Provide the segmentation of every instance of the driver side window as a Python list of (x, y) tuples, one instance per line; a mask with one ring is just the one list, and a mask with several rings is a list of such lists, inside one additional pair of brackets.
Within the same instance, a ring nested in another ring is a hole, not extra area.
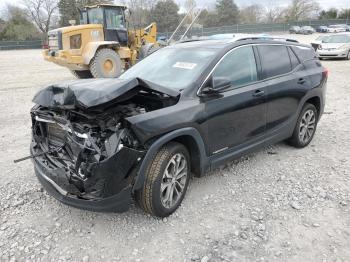
[(231, 86), (236, 87), (248, 84), (257, 81), (258, 77), (257, 76), (257, 71), (255, 58), (252, 46), (243, 46), (245, 47), (240, 47), (229, 52), (226, 56), (219, 64), (216, 68), (213, 73), (213, 77), (223, 77), (227, 78), (231, 80)]

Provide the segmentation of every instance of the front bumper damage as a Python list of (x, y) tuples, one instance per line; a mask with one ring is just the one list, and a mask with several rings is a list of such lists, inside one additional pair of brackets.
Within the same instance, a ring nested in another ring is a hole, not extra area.
[[(76, 176), (72, 176), (67, 168), (61, 167), (45, 154), (34, 158), (33, 161), (35, 173), (45, 190), (55, 198), (65, 204), (78, 208), (92, 211), (115, 212), (122, 212), (127, 211), (131, 201), (132, 181), (138, 169), (141, 160), (145, 152), (135, 150), (130, 148), (124, 147), (120, 151), (109, 158), (99, 163), (94, 163), (91, 167), (91, 173), (89, 178), (79, 180)], [(37, 144), (34, 140), (31, 144), (31, 154), (34, 155), (38, 153), (39, 149)]]
[(172, 105), (177, 102), (179, 93), (139, 79), (121, 80), (96, 79), (87, 81), (73, 81), (50, 86), (39, 91), (32, 100), (37, 104), (31, 109), (32, 125), (32, 141), (30, 149), (36, 175), (46, 190), (57, 199), (66, 204), (79, 208), (97, 211), (125, 211), (129, 206), (140, 166), (148, 148), (133, 131), (133, 124), (128, 120), (132, 117)]

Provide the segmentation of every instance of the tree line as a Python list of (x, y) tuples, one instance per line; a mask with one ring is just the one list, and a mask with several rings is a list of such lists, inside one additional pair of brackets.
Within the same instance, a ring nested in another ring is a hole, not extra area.
[[(28, 40), (45, 38), (50, 29), (69, 25), (69, 20), (76, 20), (78, 24), (80, 20), (79, 8), (81, 10), (84, 6), (99, 3), (114, 3), (114, 0), (22, 0), (22, 6), (7, 5), (0, 15), (0, 40)], [(317, 1), (313, 0), (290, 0), (288, 7), (270, 6), (263, 6), (259, 4), (254, 4), (242, 7), (238, 7), (233, 0), (216, 0), (215, 6), (207, 10), (203, 10), (197, 22), (198, 25), (205, 27), (217, 27), (226, 25), (243, 24), (266, 23), (300, 21), (311, 19), (350, 19), (350, 9), (341, 9), (331, 8), (323, 11)], [(157, 23), (159, 32), (170, 32), (174, 30), (188, 11), (190, 17), (194, 17), (194, 11), (196, 8), (196, 0), (186, 0), (184, 6), (180, 7), (174, 0), (121, 0), (119, 2), (128, 6), (130, 11), (128, 14), (128, 22), (129, 26), (134, 27), (144, 26), (153, 22)]]

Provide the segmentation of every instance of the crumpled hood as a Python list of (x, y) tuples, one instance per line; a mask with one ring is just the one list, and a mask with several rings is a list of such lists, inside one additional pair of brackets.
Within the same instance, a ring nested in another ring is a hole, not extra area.
[(160, 86), (151, 82), (137, 78), (129, 79), (91, 79), (67, 81), (51, 85), (39, 91), (34, 97), (32, 101), (35, 103), (45, 107), (52, 108), (72, 109), (77, 108), (86, 109), (102, 105), (105, 105), (111, 102), (121, 102), (127, 100), (131, 94), (134, 94), (138, 92), (142, 89), (149, 89), (172, 97), (176, 97), (180, 94), (179, 91)]

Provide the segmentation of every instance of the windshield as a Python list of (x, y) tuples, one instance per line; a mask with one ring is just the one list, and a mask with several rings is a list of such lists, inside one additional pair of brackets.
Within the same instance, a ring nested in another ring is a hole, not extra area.
[(189, 85), (199, 77), (203, 70), (214, 57), (217, 51), (216, 49), (195, 48), (197, 49), (189, 48), (182, 49), (178, 48), (163, 48), (152, 54), (141, 61), (120, 76), (121, 79), (126, 79), (138, 77), (139, 78), (150, 81), (162, 86), (174, 89), (183, 89)]
[(101, 8), (91, 8), (93, 9), (88, 9), (88, 15), (89, 23), (92, 24), (104, 24), (103, 15), (103, 9)]
[(112, 8), (114, 9), (107, 9), (105, 10), (106, 18), (106, 25), (107, 29), (121, 29), (125, 28), (125, 24), (124, 20), (123, 13), (122, 9)]
[(325, 43), (350, 43), (350, 34), (348, 35), (335, 35), (327, 37), (321, 40)]

